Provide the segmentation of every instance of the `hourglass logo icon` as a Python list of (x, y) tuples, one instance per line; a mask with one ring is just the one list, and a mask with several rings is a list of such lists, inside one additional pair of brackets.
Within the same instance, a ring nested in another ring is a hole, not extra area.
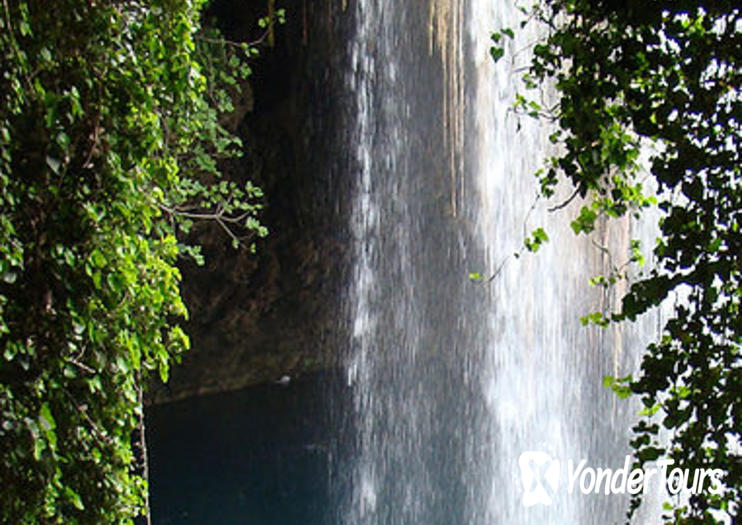
[(523, 492), (523, 506), (528, 507), (539, 504), (544, 505), (551, 505), (553, 497), (558, 487), (560, 474), (560, 462), (544, 452), (538, 451), (526, 451), (521, 454), (518, 461), (520, 469)]

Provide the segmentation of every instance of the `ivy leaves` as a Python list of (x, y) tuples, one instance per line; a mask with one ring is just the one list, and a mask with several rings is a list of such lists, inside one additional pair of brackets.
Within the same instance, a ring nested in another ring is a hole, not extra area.
[(505, 54), (505, 48), (501, 46), (504, 44), (504, 38), (506, 37), (512, 40), (514, 37), (514, 33), (512, 29), (508, 28), (504, 28), (497, 32), (491, 33), (491, 39), (493, 44), (490, 48), (490, 55), (495, 62), (499, 61)]
[[(684, 468), (720, 468), (725, 474), (722, 494), (699, 494), (664, 516), (667, 523), (717, 523), (721, 512), (733, 520), (738, 516), (742, 474), (738, 445), (742, 440), (741, 315), (742, 239), (740, 232), (742, 197), (740, 148), (742, 99), (740, 92), (741, 9), (732, 2), (655, 2), (649, 7), (631, 3), (586, 2), (581, 0), (550, 0), (525, 10), (525, 24), (537, 22), (548, 28), (548, 34), (534, 46), (523, 80), (527, 91), (549, 80), (557, 89), (557, 104), (543, 112), (543, 103), (520, 94), (515, 109), (536, 118), (550, 118), (559, 128), (549, 139), (560, 148), (538, 175), (543, 196), (551, 198), (560, 179), (571, 181), (576, 194), (586, 199), (571, 224), (575, 234), (591, 234), (599, 217), (643, 217), (646, 208), (658, 208), (660, 236), (652, 250), (656, 263), (642, 278), (632, 283), (617, 312), (587, 314), (582, 322), (602, 325), (637, 318), (674, 294), (679, 298), (657, 341), (649, 345), (637, 377), (607, 378), (605, 384), (622, 397), (638, 394), (645, 406), (632, 443), (639, 463), (668, 456)], [(608, 287), (626, 275), (621, 267), (593, 279), (593, 284)], [(492, 56), (496, 61), (505, 55), (504, 31), (493, 34)], [(644, 258), (636, 241), (631, 241), (629, 262), (643, 263)], [(646, 167), (658, 191), (653, 195), (644, 188)], [(671, 435), (668, 443), (659, 438), (660, 425)], [(647, 152), (648, 161), (639, 163), (639, 150)], [(535, 234), (525, 242), (532, 248), (539, 239)], [(632, 513), (639, 504), (638, 498), (632, 502)]]
[(547, 233), (545, 232), (543, 228), (539, 227), (532, 232), (531, 237), (525, 239), (524, 243), (528, 251), (535, 252), (539, 249), (541, 245), (549, 240)]
[[(179, 241), (193, 220), (216, 220), (235, 243), (248, 243), (267, 232), (259, 221), (261, 190), (245, 180), (238, 184), (221, 177), (221, 161), (239, 154), (240, 143), (220, 121), (235, 94), (226, 88), (251, 74), (248, 59), (257, 55), (257, 45), (227, 43), (215, 32), (202, 31), (199, 24), (201, 1), (167, 2), (62, 1), (51, 3), (9, 0), (0, 6), (0, 48), (5, 72), (0, 79), (0, 359), (0, 477), (0, 521), (11, 523), (130, 523), (142, 510), (147, 492), (142, 467), (131, 440), (141, 423), (141, 391), (150, 372), (167, 381), (171, 366), (190, 345), (178, 322), (188, 316), (181, 296), (177, 257), (186, 254), (198, 255), (198, 247), (184, 247)], [(264, 22), (271, 29), (279, 13)]]

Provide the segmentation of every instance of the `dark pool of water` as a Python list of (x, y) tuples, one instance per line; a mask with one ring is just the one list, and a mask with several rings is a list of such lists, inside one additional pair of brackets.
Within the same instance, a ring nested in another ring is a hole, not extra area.
[(293, 381), (287, 386), (274, 384), (152, 407), (147, 412), (152, 517), (154, 525), (207, 524), (291, 525), (331, 523), (329, 476), (334, 436), (328, 425), (327, 376), (314, 376)]

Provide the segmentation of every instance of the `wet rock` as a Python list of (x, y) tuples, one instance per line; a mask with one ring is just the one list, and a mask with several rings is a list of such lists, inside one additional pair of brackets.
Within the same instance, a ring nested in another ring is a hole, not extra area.
[[(332, 49), (332, 43), (344, 24), (330, 15), (343, 16), (340, 7), (328, 2), (305, 2), (298, 0), (286, 4), (287, 24), (276, 31), (275, 48), (265, 50), (251, 78), (250, 107), (242, 107), (233, 124), (247, 149), (245, 155), (222, 166), (227, 177), (239, 182), (250, 180), (263, 189), (265, 196), (261, 222), (270, 229), (269, 237), (257, 241), (257, 254), (252, 254), (246, 245), (236, 250), (217, 224), (196, 224), (191, 234), (191, 240), (202, 245), (207, 264), (202, 268), (189, 261), (182, 263), (183, 294), (191, 316), (185, 327), (191, 338), (192, 350), (185, 354), (181, 365), (173, 368), (168, 385), (155, 381), (149, 390), (149, 402), (161, 402), (270, 382), (285, 375), (295, 378), (307, 372), (334, 366), (338, 360), (338, 342), (343, 327), (338, 324), (338, 293), (344, 281), (347, 233), (342, 225), (346, 223), (349, 181), (339, 179), (338, 161), (337, 113), (332, 94), (342, 84), (335, 72), (343, 70), (332, 63), (344, 59)], [(227, 37), (234, 40), (250, 39), (261, 11), (246, 12), (242, 3), (223, 1), (215, 3), (214, 13), (220, 16)]]

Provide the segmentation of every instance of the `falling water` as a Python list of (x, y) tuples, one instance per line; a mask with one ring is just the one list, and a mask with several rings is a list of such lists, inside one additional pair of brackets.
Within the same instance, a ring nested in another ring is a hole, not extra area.
[[(609, 307), (616, 297), (588, 287), (587, 280), (610, 264), (607, 252), (622, 260), (630, 237), (637, 234), (627, 222), (603, 228), (591, 239), (577, 238), (568, 227), (567, 213), (550, 213), (536, 199), (535, 171), (548, 151), (548, 127), (512, 113), (518, 68), (525, 63), (525, 50), (537, 35), (519, 32), (507, 59), (495, 66), (488, 55), (489, 33), (499, 27), (518, 27), (518, 11), (510, 2), (486, 0), (416, 2), (360, 0), (355, 4), (356, 33), (350, 45), (351, 67), (346, 79), (353, 124), (347, 141), (352, 144), (354, 272), (347, 305), (352, 324), (347, 380), (353, 395), (353, 439), (344, 464), (336, 522), (351, 525), (587, 523), (619, 523), (627, 501), (617, 496), (555, 493), (552, 506), (523, 507), (518, 460), (521, 451), (540, 450), (562, 460), (587, 458), (592, 466), (621, 467), (626, 453), (627, 422), (631, 411), (601, 387), (601, 376), (631, 369), (647, 327), (601, 329), (581, 327), (578, 316)], [(540, 225), (552, 239), (538, 254), (513, 258), (527, 232)], [(491, 282), (471, 282), (468, 272), (482, 272)]]

